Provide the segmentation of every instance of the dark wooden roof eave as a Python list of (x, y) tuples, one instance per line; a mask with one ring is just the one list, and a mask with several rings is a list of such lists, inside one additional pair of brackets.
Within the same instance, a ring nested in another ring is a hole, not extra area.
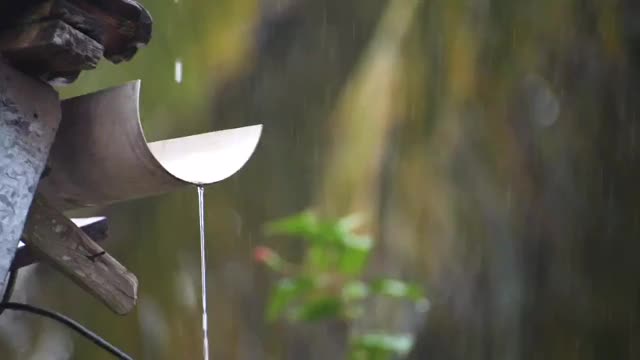
[(73, 82), (81, 71), (93, 69), (102, 57), (114, 63), (131, 60), (140, 48), (148, 44), (151, 39), (152, 29), (152, 19), (148, 11), (140, 4), (131, 0), (0, 0), (0, 53), (11, 65), (28, 74), (39, 78), (50, 83), (61, 84)]

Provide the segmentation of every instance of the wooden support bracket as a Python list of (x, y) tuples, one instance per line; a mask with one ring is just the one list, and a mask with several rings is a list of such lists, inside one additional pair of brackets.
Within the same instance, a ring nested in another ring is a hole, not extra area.
[[(108, 222), (106, 217), (94, 217), (96, 218), (80, 219), (71, 219), (74, 224), (78, 227), (95, 242), (100, 243), (107, 239), (108, 235)], [(29, 246), (23, 245), (25, 246), (19, 246), (11, 266), (12, 271), (25, 267), (38, 262), (41, 259), (33, 252)]]
[(114, 312), (121, 315), (125, 314), (132, 310), (136, 304), (138, 283), (137, 278), (115, 259), (107, 253), (84, 232), (62, 213), (48, 204), (45, 198), (37, 193), (32, 204), (23, 235), (24, 242), (41, 258), (49, 262), (64, 274), (100, 300)]

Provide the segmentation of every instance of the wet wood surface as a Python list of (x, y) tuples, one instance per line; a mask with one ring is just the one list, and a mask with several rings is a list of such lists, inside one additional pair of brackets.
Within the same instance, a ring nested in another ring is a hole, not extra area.
[(47, 82), (64, 83), (76, 78), (80, 70), (87, 70), (95, 68), (103, 55), (104, 49), (101, 44), (62, 21), (58, 20), (52, 20), (27, 25), (4, 32), (0, 35), (0, 49), (3, 55), (8, 58), (15, 67), (29, 74), (33, 74)]
[(54, 84), (64, 84), (73, 82), (81, 71), (93, 69), (103, 57), (114, 63), (130, 60), (139, 50), (151, 40), (152, 20), (147, 10), (135, 1), (125, 0), (99, 1), (75, 0), (43, 0), (22, 2), (18, 4), (0, 3), (0, 52), (13, 66), (30, 75)]
[[(89, 223), (85, 224), (79, 224), (80, 221), (84, 221), (86, 219), (71, 219), (81, 230), (95, 242), (100, 243), (106, 240), (108, 236), (108, 222), (106, 217), (99, 217), (95, 218), (91, 218)], [(25, 245), (26, 246), (19, 246), (12, 264), (11, 266), (11, 270), (16, 270), (36, 263), (41, 260), (34, 251), (32, 251), (30, 247)]]
[(4, 63), (0, 60), (0, 289), (4, 286), (6, 275), (15, 254), (33, 196), (42, 172), (61, 117), (57, 93), (49, 86), (21, 74)]
[(122, 315), (131, 311), (136, 304), (138, 283), (137, 278), (69, 219), (63, 214), (48, 204), (47, 200), (43, 196), (37, 195), (31, 207), (28, 220), (25, 226), (23, 238), (25, 242), (37, 256), (50, 263), (68, 277), (101, 301), (114, 312)]

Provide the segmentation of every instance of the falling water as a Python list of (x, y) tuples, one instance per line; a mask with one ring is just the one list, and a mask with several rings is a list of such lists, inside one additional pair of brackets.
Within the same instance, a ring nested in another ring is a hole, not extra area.
[(204, 219), (204, 188), (201, 186), (198, 187), (199, 213), (200, 239), (201, 267), (201, 280), (202, 302), (202, 318), (203, 340), (203, 352), (205, 360), (209, 359), (208, 323), (207, 318), (207, 294), (206, 267), (205, 244)]

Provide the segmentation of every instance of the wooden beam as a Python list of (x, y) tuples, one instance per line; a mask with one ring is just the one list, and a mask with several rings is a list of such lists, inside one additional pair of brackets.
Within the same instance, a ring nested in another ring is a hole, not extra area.
[(81, 71), (93, 69), (103, 56), (113, 63), (130, 60), (138, 50), (150, 42), (152, 30), (152, 19), (149, 13), (142, 5), (132, 0), (21, 0), (5, 4), (0, 0), (0, 54), (4, 55), (13, 66), (29, 74), (54, 84), (65, 84), (73, 82)]
[(104, 57), (115, 63), (128, 60), (134, 56), (138, 49), (146, 45), (151, 40), (152, 26), (152, 20), (150, 15), (144, 7), (135, 1), (124, 0), (41, 0), (33, 4), (22, 6), (20, 11), (15, 11), (13, 16), (0, 14), (0, 30), (19, 28), (24, 25), (41, 22), (48, 20), (60, 20), (101, 44), (105, 48)]
[[(108, 235), (108, 222), (106, 217), (95, 217), (97, 218), (81, 219), (70, 219), (77, 226), (88, 236), (95, 242), (100, 243), (107, 239)], [(19, 246), (11, 266), (11, 270), (16, 270), (33, 264), (39, 261), (40, 259), (31, 249), (28, 245)], [(90, 221), (87, 224), (86, 221)]]
[(137, 278), (64, 215), (59, 211), (51, 206), (41, 195), (36, 195), (31, 207), (24, 231), (24, 241), (38, 256), (50, 263), (68, 277), (100, 300), (117, 314), (125, 314), (132, 310), (136, 304), (138, 283)]
[(104, 42), (104, 26), (98, 19), (67, 0), (42, 0), (35, 4), (30, 6), (23, 14), (14, 16), (8, 19), (3, 20), (3, 24), (0, 27), (4, 32), (4, 30), (20, 28), (28, 24), (38, 23), (49, 20), (60, 20), (71, 26), (75, 29), (90, 37), (101, 44)]
[(148, 44), (151, 39), (152, 31), (152, 19), (150, 14), (142, 5), (135, 1), (131, 0), (69, 0), (76, 6), (96, 18), (104, 28), (104, 40), (102, 43), (105, 48), (104, 57), (113, 63), (117, 63), (130, 60), (136, 53), (138, 49)]
[(49, 82), (65, 82), (64, 79), (70, 78), (72, 82), (80, 71), (95, 68), (102, 57), (104, 50), (103, 46), (93, 39), (60, 20), (51, 20), (28, 24), (12, 29), (3, 31), (0, 35), (0, 53), (12, 64), (20, 70)]
[(50, 86), (30, 78), (6, 65), (0, 57), (0, 288), (4, 288), (7, 273), (17, 248), (29, 207), (42, 172), (61, 117), (59, 100), (57, 94)]

